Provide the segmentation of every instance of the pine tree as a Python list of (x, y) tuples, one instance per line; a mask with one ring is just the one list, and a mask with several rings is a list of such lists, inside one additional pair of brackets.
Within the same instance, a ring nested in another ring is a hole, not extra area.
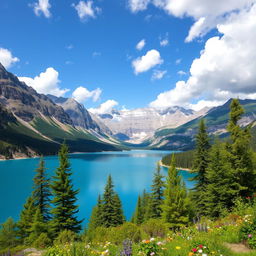
[(52, 186), (52, 189), (54, 197), (52, 201), (54, 207), (51, 212), (53, 216), (52, 223), (53, 231), (56, 235), (60, 232), (64, 230), (70, 230), (74, 232), (77, 232), (81, 230), (81, 225), (80, 225), (82, 221), (79, 221), (76, 216), (79, 210), (77, 205), (75, 205), (77, 200), (76, 195), (78, 194), (78, 190), (74, 190), (71, 178), (72, 174), (68, 157), (68, 148), (66, 144), (63, 144), (59, 152), (59, 160), (60, 164), (56, 172)]
[(207, 215), (215, 218), (220, 216), (224, 209), (230, 209), (233, 204), (233, 201), (236, 191), (232, 189), (234, 180), (234, 179), (231, 167), (230, 158), (230, 154), (226, 150), (225, 145), (218, 142), (211, 147), (209, 166), (207, 173), (207, 178), (208, 182), (206, 188), (207, 194), (206, 207)]
[(173, 154), (170, 167), (168, 170), (168, 174), (166, 180), (166, 187), (164, 191), (164, 199), (162, 209), (163, 210), (162, 215), (164, 222), (168, 223), (171, 228), (179, 228), (187, 224), (189, 219), (188, 216), (188, 201), (186, 189), (184, 182), (182, 182), (181, 178), (178, 174), (178, 170), (176, 169), (175, 162), (175, 157)]
[(33, 198), (30, 195), (27, 200), (20, 215), (20, 219), (17, 224), (18, 228), (18, 234), (21, 240), (24, 242), (25, 239), (29, 236), (33, 218), (36, 211), (36, 207), (35, 207)]
[(97, 205), (93, 208), (91, 216), (89, 221), (88, 228), (88, 233), (90, 233), (96, 229), (96, 228), (101, 226), (103, 225), (102, 216), (102, 200), (100, 195), (99, 195), (97, 203)]
[(47, 177), (45, 171), (45, 164), (43, 158), (41, 158), (40, 161), (39, 166), (36, 170), (36, 174), (34, 178), (34, 189), (32, 194), (34, 201), (35, 206), (39, 208), (41, 213), (43, 217), (44, 222), (48, 221), (50, 218), (49, 210), (50, 206), (50, 195), (51, 197), (49, 180)]
[(164, 192), (164, 183), (163, 178), (165, 177), (161, 174), (160, 170), (160, 166), (158, 163), (156, 171), (154, 174), (153, 183), (151, 187), (151, 194), (149, 202), (148, 213), (148, 218), (161, 218), (162, 214), (162, 208)]
[(8, 218), (5, 223), (2, 224), (0, 230), (0, 248), (4, 249), (16, 247), (14, 246), (17, 245), (17, 227), (13, 219), (12, 218)]
[(29, 231), (30, 231), (29, 237), (25, 240), (27, 240), (27, 244), (33, 244), (34, 241), (43, 233), (47, 233), (47, 225), (44, 221), (43, 215), (42, 215), (39, 207), (37, 207), (32, 223)]
[(242, 117), (244, 110), (240, 104), (238, 99), (233, 99), (230, 106), (230, 119), (228, 124), (227, 129), (230, 134), (231, 139), (231, 143), (227, 143), (227, 149), (230, 153), (230, 158), (233, 172), (233, 176), (236, 177), (236, 185), (232, 188), (237, 191), (237, 196), (246, 197), (250, 197), (255, 192), (256, 174), (256, 170), (253, 159), (254, 158), (252, 149), (250, 144), (251, 136), (250, 131), (250, 127), (244, 128), (244, 129), (239, 126), (238, 122)]
[(207, 198), (206, 191), (207, 181), (206, 174), (209, 162), (209, 151), (210, 147), (209, 138), (207, 133), (205, 124), (203, 119), (201, 119), (199, 124), (199, 128), (198, 133), (196, 137), (196, 147), (194, 156), (193, 171), (196, 175), (192, 179), (196, 183), (193, 190), (194, 190), (193, 197), (194, 200), (197, 206), (197, 213), (201, 215), (205, 215), (206, 214), (205, 210), (205, 206)]
[(131, 222), (136, 224), (139, 225), (143, 223), (144, 219), (144, 211), (142, 203), (141, 196), (138, 196), (138, 199), (134, 214), (133, 215)]
[[(113, 227), (119, 225), (123, 223), (123, 219), (124, 219), (122, 212), (122, 208), (121, 203), (119, 197), (117, 197), (115, 192), (114, 191), (114, 186), (112, 180), (111, 175), (108, 176), (107, 184), (106, 184), (103, 196), (102, 213), (101, 218), (102, 216), (102, 222), (104, 227)], [(117, 219), (120, 218), (118, 222)]]

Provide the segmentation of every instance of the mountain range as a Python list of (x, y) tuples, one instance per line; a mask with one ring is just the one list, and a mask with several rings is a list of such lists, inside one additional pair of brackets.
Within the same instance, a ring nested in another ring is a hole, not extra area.
[[(0, 62), (0, 158), (14, 158), (27, 156), (31, 157), (40, 155), (56, 154), (60, 145), (64, 140), (69, 146), (71, 152), (81, 152), (110, 151), (137, 148), (149, 149), (182, 150), (194, 148), (194, 137), (197, 131), (199, 119), (204, 118), (211, 136), (217, 135), (221, 137), (227, 136), (226, 127), (228, 119), (230, 100), (223, 105), (211, 109), (207, 108), (197, 111), (176, 106), (163, 109), (143, 108), (130, 110), (124, 109), (120, 110), (114, 109), (105, 113), (98, 114), (89, 112), (85, 107), (74, 99), (41, 94), (37, 93), (33, 88), (28, 86), (14, 75), (6, 70)], [(245, 110), (245, 114), (240, 122), (243, 127), (256, 121), (256, 100), (240, 100)]]

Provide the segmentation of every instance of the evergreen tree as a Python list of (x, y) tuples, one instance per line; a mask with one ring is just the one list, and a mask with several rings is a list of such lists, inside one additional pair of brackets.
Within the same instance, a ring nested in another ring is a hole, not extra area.
[[(102, 222), (104, 227), (111, 227), (119, 225), (123, 223), (124, 218), (122, 213), (122, 209), (120, 200), (116, 195), (114, 191), (114, 186), (112, 180), (111, 175), (108, 176), (107, 184), (106, 184), (103, 196), (102, 212), (101, 216), (102, 218)], [(120, 218), (118, 222), (117, 219)]]
[(43, 158), (41, 158), (40, 161), (39, 166), (36, 170), (36, 174), (34, 178), (34, 189), (32, 194), (34, 201), (35, 206), (39, 208), (45, 222), (49, 220), (50, 218), (49, 210), (50, 206), (50, 195), (51, 197), (49, 180), (47, 177), (45, 171), (45, 164)]
[(138, 199), (134, 214), (133, 215), (131, 222), (136, 224), (139, 225), (143, 223), (144, 219), (144, 211), (142, 203), (141, 196), (138, 196)]
[(233, 171), (233, 175), (236, 179), (236, 185), (232, 188), (237, 191), (237, 196), (246, 197), (250, 197), (255, 192), (256, 174), (254, 162), (253, 158), (254, 158), (252, 149), (250, 144), (251, 136), (250, 131), (250, 127), (244, 128), (244, 129), (239, 126), (238, 121), (242, 118), (242, 114), (244, 114), (244, 110), (240, 104), (238, 99), (233, 99), (230, 106), (230, 119), (228, 124), (227, 129), (230, 134), (231, 139), (231, 143), (227, 143), (227, 149), (230, 153), (230, 159)]
[(170, 167), (168, 170), (168, 174), (166, 180), (166, 187), (164, 191), (164, 199), (162, 209), (163, 210), (162, 215), (164, 222), (169, 223), (171, 228), (179, 228), (187, 224), (189, 220), (188, 215), (189, 215), (188, 208), (188, 201), (186, 189), (185, 185), (182, 181), (180, 176), (178, 175), (178, 171), (175, 165), (175, 158), (173, 154)]
[(33, 218), (36, 211), (36, 207), (35, 207), (33, 198), (30, 196), (27, 200), (20, 215), (20, 219), (17, 224), (18, 228), (18, 234), (21, 240), (24, 242), (25, 239), (29, 236)]
[(12, 218), (8, 218), (5, 223), (2, 224), (0, 230), (0, 248), (4, 249), (11, 248), (15, 247), (17, 244), (17, 227), (13, 219)]
[(52, 223), (53, 231), (55, 235), (64, 230), (70, 230), (74, 232), (77, 232), (81, 230), (81, 225), (80, 225), (82, 221), (77, 220), (76, 214), (78, 213), (78, 206), (75, 204), (77, 200), (76, 195), (78, 194), (78, 190), (74, 190), (71, 178), (72, 174), (68, 157), (68, 148), (66, 144), (63, 144), (59, 152), (59, 160), (60, 164), (56, 172), (52, 186), (52, 189), (54, 197), (52, 201), (54, 207), (51, 212), (53, 216)]
[(164, 185), (165, 185), (163, 180), (164, 176), (161, 174), (160, 170), (160, 166), (158, 163), (156, 171), (154, 174), (153, 183), (151, 187), (151, 196), (149, 201), (148, 214), (148, 218), (161, 218), (162, 214), (162, 208), (164, 192)]
[(47, 225), (44, 221), (43, 215), (42, 215), (39, 207), (38, 206), (34, 216), (31, 226), (29, 231), (30, 231), (29, 237), (25, 240), (27, 240), (27, 244), (33, 244), (33, 243), (42, 233), (46, 233), (47, 231)]
[(201, 119), (199, 123), (199, 128), (198, 133), (196, 136), (196, 147), (194, 155), (193, 171), (196, 175), (191, 179), (196, 182), (195, 183), (194, 189), (193, 198), (197, 206), (197, 213), (202, 214), (200, 215), (204, 215), (207, 213), (205, 212), (206, 208), (205, 206), (207, 199), (206, 191), (207, 181), (206, 174), (209, 162), (209, 151), (210, 147), (209, 138), (207, 133), (205, 124), (203, 119)]
[(209, 166), (207, 173), (207, 178), (208, 182), (206, 188), (207, 194), (206, 207), (207, 215), (215, 218), (220, 216), (224, 209), (231, 208), (236, 191), (232, 190), (234, 179), (231, 167), (230, 158), (230, 154), (226, 150), (225, 145), (218, 142), (211, 147)]
[(96, 229), (96, 228), (101, 226), (103, 225), (102, 216), (102, 200), (100, 195), (99, 195), (97, 203), (97, 205), (93, 208), (91, 216), (89, 221), (88, 228), (88, 233), (90, 233)]

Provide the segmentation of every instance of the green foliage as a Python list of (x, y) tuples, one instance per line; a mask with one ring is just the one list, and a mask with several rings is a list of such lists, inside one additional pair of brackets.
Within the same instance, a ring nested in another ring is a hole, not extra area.
[(58, 244), (62, 245), (67, 244), (74, 242), (77, 236), (76, 233), (70, 230), (64, 230), (60, 232), (58, 236), (54, 241), (55, 244)]
[(142, 255), (146, 256), (159, 255), (160, 249), (155, 240), (151, 239), (152, 240), (146, 240), (141, 242), (139, 246), (139, 251)]
[(165, 223), (161, 220), (157, 219), (149, 219), (149, 220), (142, 224), (141, 227), (142, 231), (146, 234), (148, 238), (155, 237), (160, 237), (162, 238), (166, 236), (169, 230), (169, 225)]
[(38, 236), (40, 237), (37, 237), (33, 243), (33, 246), (40, 249), (44, 249), (49, 247), (52, 243), (52, 240), (48, 237), (47, 233), (42, 233)]
[(49, 210), (50, 206), (50, 195), (51, 197), (49, 180), (47, 177), (45, 171), (45, 164), (43, 158), (41, 158), (39, 164), (39, 166), (36, 170), (36, 174), (34, 178), (34, 184), (33, 191), (32, 195), (34, 200), (34, 204), (40, 211), (43, 217), (43, 221), (45, 222), (49, 220), (50, 218)]
[(134, 214), (131, 221), (134, 223), (139, 225), (143, 223), (144, 219), (144, 214), (145, 212), (143, 208), (141, 196), (138, 196), (138, 199)]
[(102, 225), (105, 227), (112, 227), (120, 225), (124, 222), (124, 216), (123, 214), (121, 202), (118, 196), (114, 191), (114, 187), (111, 176), (109, 175), (106, 186), (104, 191), (102, 205), (101, 209), (102, 211), (100, 214), (102, 221)]
[(163, 193), (164, 187), (164, 183), (163, 179), (164, 177), (160, 172), (160, 167), (158, 163), (156, 172), (154, 174), (153, 183), (151, 186), (151, 192), (148, 205), (147, 214), (147, 219), (154, 218), (161, 218), (162, 214), (162, 208), (164, 192)]
[[(176, 161), (177, 168), (192, 169), (193, 164), (194, 160), (194, 150), (191, 150), (182, 152), (174, 153)], [(172, 154), (171, 154), (164, 156), (162, 159), (162, 163), (168, 167), (171, 161)]]
[(78, 194), (78, 190), (74, 190), (71, 178), (72, 174), (68, 157), (68, 148), (66, 144), (63, 144), (59, 152), (59, 160), (60, 164), (56, 172), (52, 186), (52, 189), (54, 197), (52, 201), (54, 207), (52, 210), (53, 219), (52, 220), (52, 225), (55, 236), (60, 232), (67, 229), (76, 232), (81, 230), (81, 225), (80, 225), (82, 221), (78, 221), (76, 215), (79, 210), (77, 205), (75, 205), (76, 200), (76, 195)]
[(27, 200), (20, 215), (20, 218), (17, 224), (18, 228), (18, 234), (22, 242), (26, 241), (25, 240), (30, 234), (32, 223), (36, 209), (33, 198), (30, 196)]
[(8, 218), (5, 223), (2, 224), (0, 230), (0, 248), (4, 249), (7, 248), (12, 248), (16, 246), (17, 244), (17, 227), (13, 219), (12, 218)]
[(162, 208), (164, 210), (162, 215), (164, 222), (169, 224), (171, 228), (179, 228), (187, 224), (189, 220), (188, 216), (188, 201), (186, 189), (184, 182), (182, 182), (181, 178), (178, 174), (178, 170), (176, 168), (175, 163), (175, 159), (174, 155), (173, 155), (170, 167), (168, 170), (168, 174), (166, 180), (166, 188), (164, 192), (165, 197)]
[(209, 138), (207, 133), (205, 124), (203, 119), (201, 119), (199, 125), (198, 133), (196, 136), (196, 147), (194, 155), (193, 170), (195, 174), (195, 175), (192, 180), (196, 182), (196, 183), (193, 189), (194, 190), (193, 197), (194, 195), (194, 200), (197, 206), (197, 210), (198, 214), (203, 215), (205, 215), (206, 207), (205, 208), (207, 198), (206, 191), (207, 180), (206, 175), (207, 170), (209, 162), (209, 151), (210, 147)]

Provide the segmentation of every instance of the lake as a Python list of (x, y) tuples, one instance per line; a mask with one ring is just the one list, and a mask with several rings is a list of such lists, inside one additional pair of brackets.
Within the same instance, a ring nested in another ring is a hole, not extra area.
[[(108, 174), (112, 174), (115, 189), (118, 193), (121, 199), (123, 205), (125, 216), (130, 219), (136, 205), (138, 195), (142, 193), (145, 188), (149, 192), (153, 176), (156, 167), (156, 163), (165, 155), (170, 153), (170, 151), (136, 150), (131, 151), (115, 152), (86, 153), (72, 154), (70, 156), (71, 167), (73, 172), (73, 182), (76, 189), (80, 189), (78, 196), (79, 212), (78, 217), (87, 223), (91, 213), (92, 208), (96, 204), (98, 195), (103, 193)], [(34, 171), (38, 166), (39, 160), (37, 157), (32, 159), (28, 159), (0, 161), (0, 224), (10, 216), (17, 220), (22, 209), (26, 199), (30, 194), (32, 190)], [(44, 157), (48, 175), (51, 177), (58, 166), (58, 156)], [(185, 171), (181, 171), (181, 174), (184, 178), (188, 187), (192, 187), (192, 183), (187, 180), (193, 176)], [(162, 170), (163, 174), (167, 174), (167, 169), (163, 167)]]

